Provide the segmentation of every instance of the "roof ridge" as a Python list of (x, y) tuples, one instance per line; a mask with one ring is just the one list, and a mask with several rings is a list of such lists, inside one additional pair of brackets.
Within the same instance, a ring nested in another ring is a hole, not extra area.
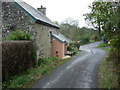
[(53, 36), (63, 42), (65, 42), (69, 43), (71, 40), (63, 35), (64, 34), (58, 33), (60, 34), (54, 34), (52, 33)]
[(49, 25), (54, 27), (59, 28), (59, 26), (52, 21), (46, 16), (44, 15), (36, 9), (30, 5), (23, 1), (18, 2), (15, 0), (14, 0), (23, 10), (24, 8), (25, 13), (26, 12), (35, 19), (36, 22), (39, 22), (43, 24)]

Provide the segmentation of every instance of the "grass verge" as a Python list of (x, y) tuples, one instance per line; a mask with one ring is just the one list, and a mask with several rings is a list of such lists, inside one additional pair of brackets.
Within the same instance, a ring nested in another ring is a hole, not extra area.
[(2, 82), (0, 82), (0, 90), (2, 89)]
[(109, 47), (111, 45), (106, 43), (102, 43), (97, 46), (98, 48)]
[[(99, 82), (100, 88), (118, 88), (118, 80), (117, 82), (118, 78), (118, 75), (116, 74), (114, 66), (115, 66), (113, 62), (109, 60), (108, 61), (108, 56), (100, 63), (99, 74)], [(111, 48), (104, 48), (102, 49), (109, 52)]]
[(27, 88), (31, 86), (35, 81), (42, 78), (48, 74), (58, 66), (70, 60), (71, 59), (67, 59), (61, 60), (63, 59), (50, 60), (54, 58), (48, 58), (45, 60), (49, 60), (46, 62), (48, 63), (42, 64), (39, 66), (34, 67), (36, 68), (32, 68), (26, 71), (21, 75), (14, 76), (11, 80), (2, 84), (3, 88)]

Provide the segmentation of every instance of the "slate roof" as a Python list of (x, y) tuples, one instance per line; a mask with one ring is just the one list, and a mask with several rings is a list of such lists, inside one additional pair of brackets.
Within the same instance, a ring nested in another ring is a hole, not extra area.
[(69, 44), (71, 40), (66, 37), (60, 33), (58, 34), (52, 34), (52, 36), (64, 43), (65, 43)]
[(31, 16), (34, 21), (38, 23), (48, 25), (52, 27), (58, 28), (60, 27), (53, 22), (47, 17), (43, 14), (31, 6), (26, 3), (22, 1), (15, 1), (16, 5), (26, 13), (30, 16)]

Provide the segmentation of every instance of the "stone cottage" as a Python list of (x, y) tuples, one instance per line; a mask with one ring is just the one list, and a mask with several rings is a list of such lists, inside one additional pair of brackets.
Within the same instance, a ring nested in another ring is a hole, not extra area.
[(52, 53), (53, 47), (54, 49), (52, 42), (52, 36), (58, 35), (59, 33), (59, 26), (57, 25), (53, 22), (47, 17), (46, 16), (46, 8), (42, 6), (40, 8), (36, 9), (26, 3), (22, 1), (21, 2), (15, 1), (13, 2), (2, 2), (2, 14), (3, 12), (2, 21), (2, 37), (3, 41), (6, 40), (7, 35), (11, 32), (17, 30), (22, 30), (30, 34), (31, 35), (35, 45), (36, 45), (37, 49), (37, 57), (48, 57), (53, 55)]

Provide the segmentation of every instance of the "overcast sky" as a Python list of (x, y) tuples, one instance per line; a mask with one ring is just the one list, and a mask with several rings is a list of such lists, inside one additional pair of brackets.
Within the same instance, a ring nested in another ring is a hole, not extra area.
[(86, 26), (85, 21), (83, 15), (84, 14), (90, 12), (90, 9), (88, 9), (88, 5), (89, 5), (95, 0), (22, 0), (35, 8), (37, 8), (41, 6), (42, 4), (42, 6), (47, 8), (46, 11), (46, 13), (47, 17), (53, 21), (58, 21), (60, 23), (66, 19), (67, 18), (72, 18), (78, 20), (79, 20), (79, 25), (80, 27), (85, 26)]

